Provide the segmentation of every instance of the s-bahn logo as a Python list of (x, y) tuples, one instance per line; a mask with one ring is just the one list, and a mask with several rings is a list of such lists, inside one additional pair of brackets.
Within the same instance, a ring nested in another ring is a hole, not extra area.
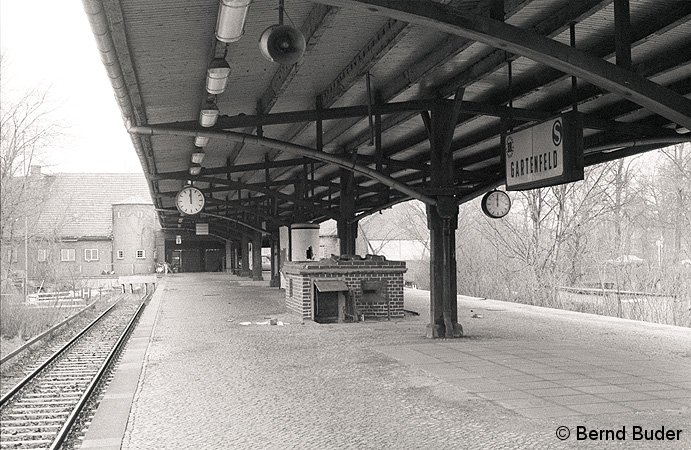
[(505, 142), (506, 150), (506, 154), (509, 159), (513, 156), (514, 152), (513, 140), (510, 136), (508, 137), (507, 137)]
[(562, 127), (561, 120), (555, 120), (552, 127), (552, 141), (556, 148), (557, 147), (561, 144), (562, 138)]

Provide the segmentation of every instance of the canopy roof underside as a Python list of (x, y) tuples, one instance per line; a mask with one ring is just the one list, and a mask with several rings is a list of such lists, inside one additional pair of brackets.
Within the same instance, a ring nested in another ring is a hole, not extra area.
[[(278, 21), (278, 1), (254, 1), (249, 9), (244, 36), (238, 42), (223, 44), (215, 39), (218, 0), (83, 0), (128, 127), (148, 130), (148, 134), (132, 134), (164, 229), (192, 226), (175, 208), (175, 193), (190, 180), (206, 194), (209, 226), (224, 236), (296, 222), (319, 222), (339, 215), (342, 167), (277, 146), (267, 147), (262, 139), (241, 143), (238, 134), (223, 138), (227, 131), (269, 138), (336, 156), (395, 180), (394, 187), (362, 172), (355, 172), (355, 215), (367, 214), (412, 196), (396, 187), (405, 186), (431, 198), (441, 193), (429, 187), (430, 140), (423, 118), (436, 99), (452, 99), (462, 91), (461, 116), (453, 134), (454, 185), (442, 193), (463, 202), (505, 182), (500, 155), (502, 133), (532, 125), (577, 107), (584, 117), (585, 165), (590, 165), (687, 140), (691, 83), (691, 2), (684, 0), (630, 0), (630, 27), (615, 27), (615, 2), (598, 0), (450, 0), (436, 2), (326, 1), (285, 0), (286, 23), (300, 28), (308, 44), (303, 57), (292, 67), (272, 63), (262, 58), (258, 45), (261, 32)], [(221, 117), (212, 129), (198, 126), (200, 109), (210, 99), (205, 88), (207, 68), (212, 59), (225, 56), (232, 69), (226, 90), (215, 98)], [(189, 175), (195, 132), (212, 132), (199, 176)], [(631, 67), (616, 67), (616, 46), (630, 41)], [(574, 24), (576, 53), (569, 53), (570, 24)], [(369, 73), (371, 98), (368, 103), (367, 77)], [(577, 75), (577, 85), (573, 90), (571, 74)]]

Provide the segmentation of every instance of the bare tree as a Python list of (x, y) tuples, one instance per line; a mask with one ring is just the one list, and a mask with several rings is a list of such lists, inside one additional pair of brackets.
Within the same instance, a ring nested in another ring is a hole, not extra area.
[[(47, 93), (36, 90), (27, 92), (17, 92), (7, 87), (3, 76), (0, 80), (0, 95), (2, 99), (0, 106), (0, 211), (0, 239), (3, 248), (2, 255), (3, 270), (0, 276), (4, 280), (13, 272), (16, 259), (16, 250), (21, 242), (26, 242), (32, 238), (37, 217), (45, 190), (37, 186), (42, 181), (30, 176), (29, 167), (39, 161), (45, 148), (57, 135), (57, 126), (48, 119)], [(0, 72), (5, 60), (0, 55)]]
[(661, 166), (667, 182), (668, 199), (667, 203), (674, 232), (673, 253), (672, 261), (677, 265), (681, 259), (683, 240), (687, 238), (687, 246), (691, 227), (691, 174), (691, 144), (678, 144), (663, 150), (660, 152), (665, 158), (666, 163)]

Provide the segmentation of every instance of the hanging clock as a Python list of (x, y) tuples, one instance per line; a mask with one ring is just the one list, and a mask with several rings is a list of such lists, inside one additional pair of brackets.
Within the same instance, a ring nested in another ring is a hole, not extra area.
[(176, 208), (182, 213), (188, 215), (195, 215), (201, 212), (205, 205), (205, 198), (202, 192), (198, 188), (191, 186), (187, 186), (178, 192), (176, 199)]
[(483, 196), (481, 204), (482, 210), (484, 214), (491, 218), (497, 219), (506, 216), (510, 210), (511, 206), (511, 200), (506, 192), (497, 190), (489, 191)]

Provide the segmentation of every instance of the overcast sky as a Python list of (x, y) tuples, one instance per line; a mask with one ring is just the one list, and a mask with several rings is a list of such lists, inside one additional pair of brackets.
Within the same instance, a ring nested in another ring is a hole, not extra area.
[(112, 88), (102, 63), (81, 1), (73, 0), (60, 1), (50, 0), (1, 0), (0, 5), (0, 45), (3, 57), (3, 88), (7, 95), (36, 88), (48, 90), (51, 118), (63, 128), (64, 137), (50, 145), (43, 162), (47, 172), (142, 172), (141, 166), (128, 134), (125, 130)]

